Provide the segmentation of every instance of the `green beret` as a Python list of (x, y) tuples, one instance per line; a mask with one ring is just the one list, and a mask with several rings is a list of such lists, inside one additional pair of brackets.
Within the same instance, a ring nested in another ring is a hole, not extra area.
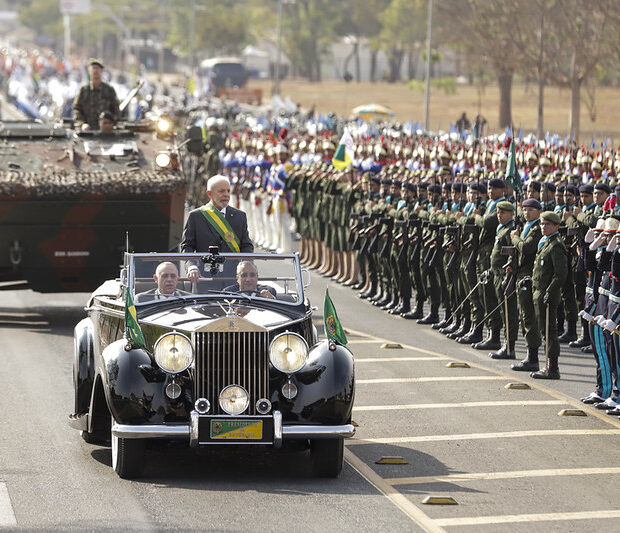
[(560, 216), (552, 211), (546, 211), (541, 214), (541, 219), (544, 219), (549, 221), (557, 225), (561, 224), (561, 220)]
[(507, 201), (503, 200), (505, 201), (502, 201), (497, 204), (497, 208), (500, 210), (514, 212), (514, 206), (511, 202)]

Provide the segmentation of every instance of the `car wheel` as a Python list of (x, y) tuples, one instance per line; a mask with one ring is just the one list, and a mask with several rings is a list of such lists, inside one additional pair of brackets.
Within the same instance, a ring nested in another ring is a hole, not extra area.
[(340, 473), (343, 466), (344, 444), (344, 439), (340, 438), (334, 439), (314, 439), (310, 441), (312, 470), (317, 477), (337, 477)]
[(139, 477), (142, 475), (144, 468), (145, 443), (143, 439), (126, 439), (117, 437), (112, 434), (111, 438), (112, 460), (112, 467), (121, 478), (128, 479)]

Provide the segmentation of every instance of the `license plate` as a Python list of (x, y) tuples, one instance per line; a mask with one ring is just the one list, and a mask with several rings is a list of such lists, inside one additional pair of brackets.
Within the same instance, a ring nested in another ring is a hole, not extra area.
[(231, 420), (217, 419), (210, 421), (210, 438), (218, 440), (261, 440), (263, 436), (263, 420)]

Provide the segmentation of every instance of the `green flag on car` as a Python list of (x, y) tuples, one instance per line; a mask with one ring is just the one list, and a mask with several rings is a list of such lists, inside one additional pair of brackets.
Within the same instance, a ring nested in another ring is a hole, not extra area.
[(347, 339), (338, 317), (334, 305), (329, 295), (328, 288), (326, 291), (324, 305), (324, 325), (326, 334), (329, 340), (333, 341), (344, 346), (347, 344)]
[(129, 288), (127, 288), (126, 293), (125, 320), (126, 332), (127, 338), (131, 343), (135, 347), (146, 349), (146, 342), (140, 326), (138, 322), (136, 309), (131, 296)]

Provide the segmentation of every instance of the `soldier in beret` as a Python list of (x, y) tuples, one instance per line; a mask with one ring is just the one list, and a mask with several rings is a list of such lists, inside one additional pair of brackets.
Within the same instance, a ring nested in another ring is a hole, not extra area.
[(74, 119), (77, 126), (83, 130), (95, 130), (99, 129), (99, 117), (102, 112), (109, 111), (116, 121), (120, 117), (119, 102), (114, 88), (110, 85), (102, 81), (102, 74), (105, 67), (102, 61), (95, 59), (91, 59), (88, 63), (88, 71), (90, 79), (89, 83), (81, 87), (74, 101), (73, 106)]
[(546, 342), (546, 361), (545, 368), (531, 373), (532, 377), (538, 379), (560, 379), (558, 360), (560, 352), (560, 346), (557, 334), (557, 308), (560, 303), (562, 287), (566, 278), (568, 266), (566, 249), (559, 233), (560, 217), (552, 211), (546, 211), (541, 214), (541, 231), (543, 236), (538, 243), (532, 278), (533, 284), (533, 294), (536, 317)]
[(522, 232), (514, 229), (511, 233), (512, 243), (517, 251), (516, 285), (520, 320), (524, 331), (527, 350), (527, 358), (511, 366), (514, 371), (539, 371), (538, 353), (541, 342), (541, 336), (533, 299), (532, 286), (532, 276), (538, 244), (542, 236), (540, 228), (540, 220), (541, 206), (539, 201), (534, 199), (528, 199), (523, 201), (522, 205), (525, 222)]

